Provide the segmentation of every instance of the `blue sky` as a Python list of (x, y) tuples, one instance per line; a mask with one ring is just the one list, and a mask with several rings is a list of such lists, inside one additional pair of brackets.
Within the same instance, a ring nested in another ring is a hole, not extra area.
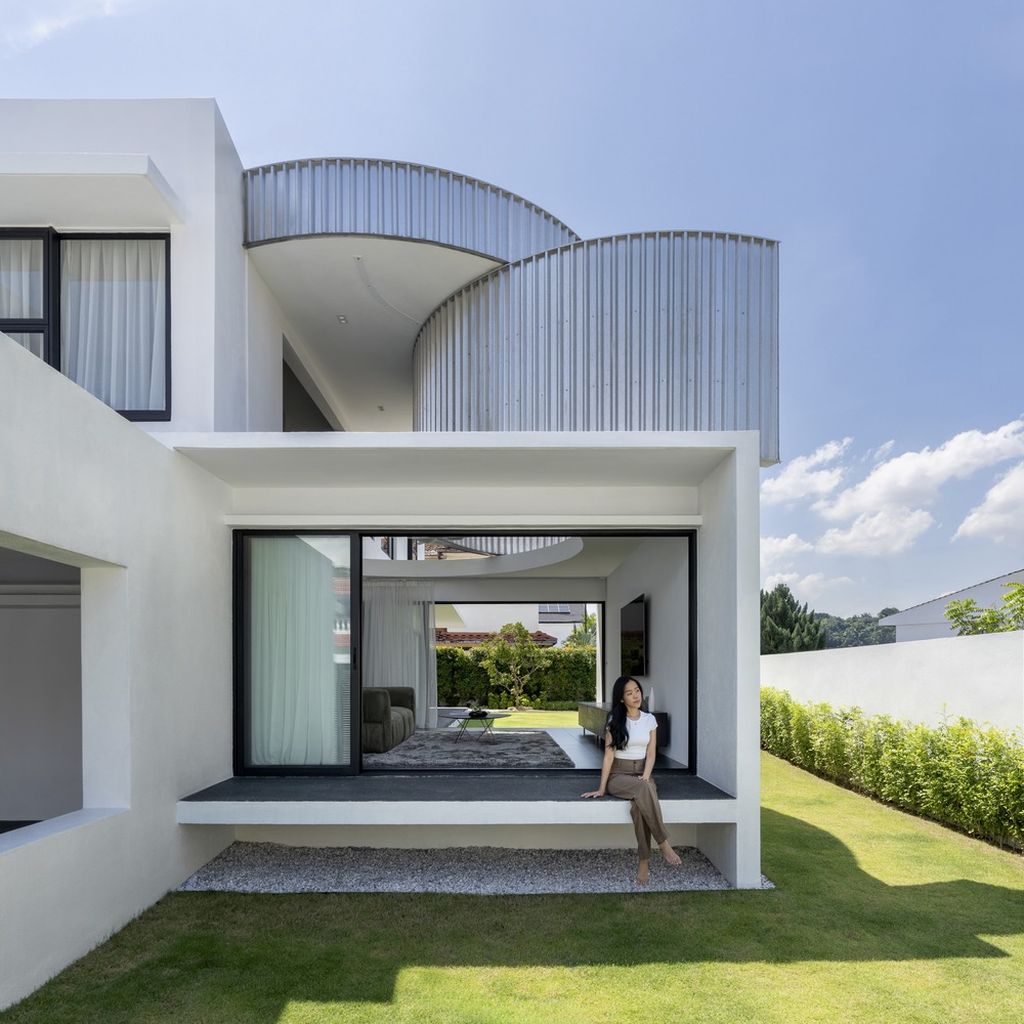
[(910, 604), (1024, 566), (1024, 340), (1020, 314), (1024, 276), (1024, 5), (1018, 2), (570, 2), (338, 2), (237, 0), (0, 0), (0, 62), (7, 96), (214, 96), (246, 165), (326, 154), (397, 157), (456, 169), (502, 185), (544, 206), (586, 237), (653, 228), (709, 228), (761, 234), (781, 240), (781, 466), (762, 474), (763, 578), (786, 581), (816, 608), (842, 614)]

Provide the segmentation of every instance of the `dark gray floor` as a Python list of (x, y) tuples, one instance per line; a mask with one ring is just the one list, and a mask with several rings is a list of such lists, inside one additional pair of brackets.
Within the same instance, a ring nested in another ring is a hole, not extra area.
[[(600, 773), (581, 770), (549, 771), (532, 770), (511, 772), (403, 773), (394, 772), (341, 777), (297, 777), (279, 778), (233, 777), (186, 797), (190, 801), (452, 801), (456, 802), (525, 800), (534, 801), (577, 801), (581, 792), (596, 788)], [(656, 772), (654, 776), (661, 798), (694, 800), (729, 799), (729, 795), (700, 778), (681, 772)]]

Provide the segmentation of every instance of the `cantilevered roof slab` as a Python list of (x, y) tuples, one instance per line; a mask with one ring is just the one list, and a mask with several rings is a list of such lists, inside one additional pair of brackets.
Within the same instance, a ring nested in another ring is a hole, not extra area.
[(132, 230), (165, 228), (182, 221), (180, 201), (152, 160), (145, 154), (71, 153), (0, 153), (0, 224), (23, 226), (53, 226), (59, 230), (118, 229)]

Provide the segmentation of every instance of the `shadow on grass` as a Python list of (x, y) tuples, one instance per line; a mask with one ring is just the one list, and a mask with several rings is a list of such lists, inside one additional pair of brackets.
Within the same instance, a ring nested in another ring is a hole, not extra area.
[[(965, 880), (890, 887), (859, 868), (850, 850), (831, 835), (797, 818), (763, 810), (765, 869), (779, 887), (773, 891), (541, 897), (483, 897), (428, 895), (305, 895), (173, 894), (0, 1020), (16, 1022), (244, 1020), (253, 1024), (275, 1024), (290, 1001), (317, 1003), (392, 1001), (398, 975), (406, 966), (491, 968), (533, 966), (556, 967), (716, 962), (785, 964), (806, 961), (882, 961), (1004, 957), (1008, 955), (979, 936), (1024, 934), (1024, 891)], [(615, 934), (635, 936), (626, 946), (608, 941)]]

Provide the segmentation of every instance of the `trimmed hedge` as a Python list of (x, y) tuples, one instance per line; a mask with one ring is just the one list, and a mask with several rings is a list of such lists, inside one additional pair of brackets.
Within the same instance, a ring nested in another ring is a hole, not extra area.
[[(526, 695), (532, 707), (556, 710), (574, 709), (577, 701), (594, 700), (596, 673), (596, 651), (594, 647), (556, 648), (548, 651), (549, 664), (534, 674), (527, 683)], [(476, 658), (474, 649), (465, 650), (455, 646), (439, 645), (436, 649), (438, 703), (442, 706), (462, 706), (472, 701), (491, 707), (506, 707), (509, 703), (508, 692), (492, 691), (488, 674)]]
[(1024, 849), (1024, 747), (1017, 733), (982, 727), (965, 718), (934, 728), (894, 720), (882, 715), (866, 716), (857, 708), (832, 709), (828, 704), (799, 704), (786, 692), (766, 688), (761, 690), (761, 746), (771, 753), (816, 774), (920, 816), (926, 817), (1005, 847)]

